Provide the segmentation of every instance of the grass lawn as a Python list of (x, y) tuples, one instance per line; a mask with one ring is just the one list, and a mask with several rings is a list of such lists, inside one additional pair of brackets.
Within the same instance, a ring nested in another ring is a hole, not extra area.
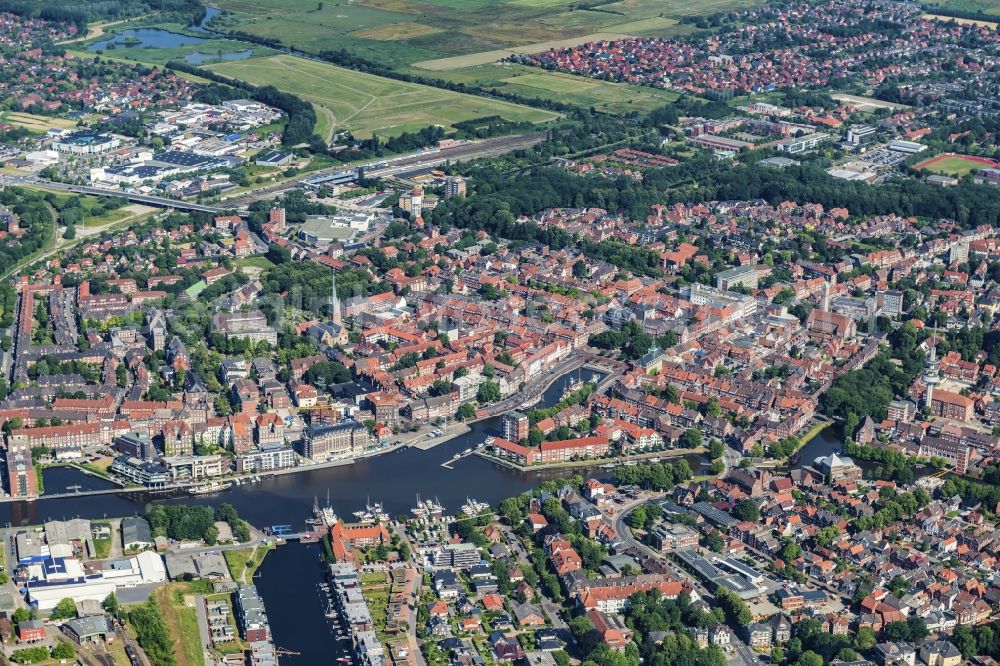
[(108, 653), (114, 661), (115, 665), (129, 666), (131, 663), (125, 651), (125, 647), (123, 641), (117, 640), (105, 645)]
[(531, 54), (544, 52), (554, 48), (569, 47), (589, 42), (620, 39), (628, 35), (622, 32), (595, 32), (576, 36), (567, 39), (551, 40), (524, 45), (485, 51), (414, 63), (414, 67), (434, 71), (450, 70), (491, 63), (509, 56), (513, 53), (522, 54)]
[(1000, 16), (1000, 0), (932, 0), (923, 6), (939, 6), (961, 11), (976, 12)]
[(115, 460), (109, 456), (105, 456), (94, 460), (95, 461), (80, 464), (80, 467), (101, 476), (107, 477), (109, 468)]
[(235, 263), (239, 266), (244, 267), (251, 267), (265, 270), (273, 267), (274, 266), (273, 262), (264, 256), (252, 256), (237, 260)]
[(564, 73), (550, 72), (527, 66), (512, 64), (490, 64), (450, 71), (434, 72), (438, 77), (452, 81), (483, 85), (488, 88), (532, 98), (536, 97), (574, 104), (587, 108), (594, 107), (602, 112), (620, 114), (636, 111), (642, 112), (661, 107), (677, 99), (678, 95), (674, 92), (647, 87), (602, 81)]
[(204, 666), (204, 653), (201, 644), (196, 611), (193, 607), (186, 606), (184, 602), (184, 594), (194, 594), (191, 583), (170, 583), (157, 589), (153, 597), (166, 625), (168, 634), (173, 639), (173, 651), (178, 666)]
[(259, 546), (254, 549), (227, 550), (222, 551), (232, 578), (239, 582), (251, 582), (254, 574), (262, 563), (269, 549), (265, 546)]
[(323, 63), (279, 55), (270, 58), (219, 64), (210, 66), (213, 71), (257, 85), (272, 85), (297, 95), (332, 112), (336, 129), (350, 129), (356, 136), (395, 135), (433, 125), (449, 126), (453, 123), (490, 115), (499, 115), (511, 121), (543, 122), (555, 119), (557, 114), (527, 107), (379, 77)]
[(112, 536), (102, 537), (95, 537), (93, 540), (95, 548), (95, 552), (97, 559), (106, 559), (109, 555), (112, 543), (113, 535)]

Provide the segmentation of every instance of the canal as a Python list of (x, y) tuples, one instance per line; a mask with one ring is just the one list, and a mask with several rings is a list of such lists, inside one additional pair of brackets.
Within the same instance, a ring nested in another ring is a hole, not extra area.
[(254, 581), (266, 609), (275, 648), (281, 651), (280, 663), (284, 666), (305, 666), (311, 664), (335, 664), (337, 658), (348, 657), (349, 642), (338, 641), (330, 620), (326, 616), (326, 603), (319, 587), (326, 580), (325, 569), (321, 559), (321, 547), (318, 543), (307, 544), (291, 543), (269, 552), (260, 568)]

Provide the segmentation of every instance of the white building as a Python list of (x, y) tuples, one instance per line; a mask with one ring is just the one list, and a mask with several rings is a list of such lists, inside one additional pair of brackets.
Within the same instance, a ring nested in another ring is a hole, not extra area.
[(44, 611), (52, 610), (63, 598), (70, 598), (77, 602), (89, 600), (99, 602), (104, 600), (110, 592), (123, 588), (130, 588), (144, 584), (161, 583), (167, 580), (166, 568), (161, 557), (154, 552), (145, 551), (131, 558), (105, 562), (105, 568), (97, 573), (87, 573), (79, 559), (56, 557), (28, 565), (29, 580), (26, 585), (26, 598)]

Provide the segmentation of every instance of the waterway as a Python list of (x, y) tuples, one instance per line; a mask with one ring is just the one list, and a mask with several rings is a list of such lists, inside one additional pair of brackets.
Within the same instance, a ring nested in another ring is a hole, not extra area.
[[(324, 504), (328, 495), (331, 505), (339, 515), (349, 517), (369, 500), (381, 502), (391, 516), (407, 514), (414, 505), (418, 494), (423, 498), (437, 498), (449, 511), (456, 512), (468, 497), (494, 504), (507, 497), (529, 490), (543, 480), (573, 474), (607, 474), (599, 468), (564, 470), (516, 471), (477, 456), (466, 456), (453, 464), (453, 470), (440, 465), (465, 449), (479, 445), (487, 436), (499, 433), (499, 417), (473, 423), (471, 431), (426, 451), (408, 448), (360, 460), (349, 465), (305, 471), (266, 479), (256, 484), (240, 487), (215, 495), (169, 497), (133, 492), (83, 497), (4, 503), (0, 506), (0, 524), (27, 525), (76, 516), (92, 519), (139, 514), (149, 501), (215, 505), (225, 502), (233, 504), (244, 519), (259, 527), (291, 523), (296, 529), (303, 527), (316, 497)], [(64, 468), (45, 478), (46, 488), (59, 493), (70, 485), (99, 481), (69, 468)], [(578, 374), (572, 371), (557, 379), (544, 393), (540, 405), (545, 406), (558, 402), (568, 382)], [(703, 459), (695, 457), (688, 460), (696, 471)]]
[(289, 652), (281, 654), (280, 663), (284, 666), (303, 666), (315, 664), (334, 664), (337, 658), (347, 656), (348, 643), (337, 640), (329, 620), (325, 615), (326, 607), (317, 586), (325, 581), (325, 569), (321, 561), (321, 547), (318, 543), (306, 544), (291, 543), (270, 551), (258, 571), (255, 582), (267, 612), (274, 644), (277, 648)]
[(802, 447), (797, 455), (797, 462), (793, 467), (812, 466), (817, 458), (830, 455), (832, 453), (841, 451), (843, 442), (842, 427), (840, 423), (834, 423), (824, 429)]
[[(142, 28), (128, 29), (112, 36), (89, 45), (87, 49), (93, 52), (103, 52), (112, 49), (144, 49), (173, 48), (204, 44), (208, 44), (211, 49), (210, 39), (214, 37), (206, 25), (221, 12), (216, 8), (207, 8), (204, 18), (198, 23), (188, 27), (189, 31), (206, 35), (202, 37), (175, 32), (157, 28)], [(213, 52), (207, 51), (194, 51), (182, 57), (188, 64), (199, 65), (207, 63), (242, 60), (251, 57), (255, 51), (249, 48), (232, 51), (217, 50)]]
[(196, 24), (193, 24), (187, 28), (193, 32), (209, 34), (208, 25), (213, 19), (221, 13), (220, 9), (213, 7), (206, 7), (204, 16), (200, 22)]
[[(574, 474), (607, 476), (606, 469), (580, 467), (572, 470), (516, 471), (477, 456), (465, 456), (448, 469), (440, 464), (498, 432), (499, 417), (472, 424), (471, 431), (426, 451), (414, 448), (401, 449), (344, 466), (312, 470), (276, 477), (211, 496), (165, 497), (135, 492), (0, 504), (0, 524), (26, 525), (42, 523), (46, 520), (79, 517), (94, 519), (141, 514), (147, 502), (171, 502), (216, 505), (223, 502), (234, 504), (241, 516), (257, 527), (284, 524), (303, 527), (316, 497), (324, 504), (328, 495), (332, 506), (340, 516), (349, 516), (369, 500), (381, 502), (390, 515), (407, 514), (418, 496), (437, 499), (453, 513), (470, 497), (495, 505), (504, 498), (529, 490), (545, 479)], [(268, 613), (275, 645), (294, 654), (284, 654), (282, 664), (299, 665), (329, 663), (345, 654), (346, 644), (338, 642), (326, 616), (318, 586), (325, 578), (318, 544), (290, 543), (269, 553), (255, 580)], [(107, 483), (71, 468), (53, 468), (45, 471), (45, 484), (55, 492), (78, 483), (87, 489)], [(557, 403), (576, 371), (561, 376), (542, 394), (541, 407)], [(703, 469), (703, 457), (689, 457), (693, 470)]]

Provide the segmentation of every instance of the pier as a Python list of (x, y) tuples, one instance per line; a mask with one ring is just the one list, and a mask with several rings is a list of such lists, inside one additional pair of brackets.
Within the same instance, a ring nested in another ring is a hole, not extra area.
[(292, 525), (274, 525), (266, 529), (267, 533), (278, 540), (278, 544), (285, 543), (292, 541), (297, 541), (305, 543), (315, 542), (321, 540), (325, 533), (325, 528), (292, 532)]
[(483, 449), (491, 444), (495, 438), (491, 436), (485, 439), (485, 441), (473, 447), (468, 448), (456, 454), (451, 458), (441, 464), (441, 467), (446, 469), (453, 470), (453, 464), (468, 456), (472, 455)]

